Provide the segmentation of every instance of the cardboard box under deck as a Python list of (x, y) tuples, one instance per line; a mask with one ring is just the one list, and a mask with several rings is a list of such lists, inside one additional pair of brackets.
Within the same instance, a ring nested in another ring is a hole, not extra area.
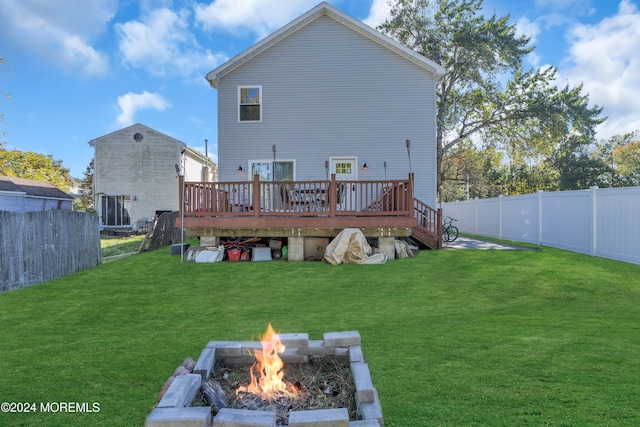
[(312, 257), (316, 260), (323, 260), (325, 251), (329, 243), (329, 238), (309, 237), (304, 237), (304, 259), (306, 260)]

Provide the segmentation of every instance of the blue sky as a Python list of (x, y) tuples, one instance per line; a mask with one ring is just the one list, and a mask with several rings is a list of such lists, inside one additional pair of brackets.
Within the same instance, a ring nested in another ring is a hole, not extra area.
[[(0, 69), (0, 111), (5, 117), (0, 129), (7, 133), (3, 139), (9, 148), (50, 154), (70, 169), (73, 176), (81, 177), (94, 154), (87, 141), (136, 123), (144, 124), (202, 150), (208, 138), (210, 156), (216, 160), (217, 133), (216, 128), (216, 93), (203, 78), (205, 74), (316, 5), (321, 0), (140, 0), (2, 0), (0, 11), (0, 56), (6, 60)], [(509, 15), (521, 33), (531, 36), (536, 48), (527, 59), (527, 67), (558, 66), (560, 85), (582, 83), (593, 104), (604, 106), (608, 120), (598, 128), (598, 138), (605, 138), (640, 128), (640, 0), (484, 0), (484, 8), (488, 14)], [(372, 26), (382, 23), (389, 10), (387, 0), (330, 0), (333, 5)]]

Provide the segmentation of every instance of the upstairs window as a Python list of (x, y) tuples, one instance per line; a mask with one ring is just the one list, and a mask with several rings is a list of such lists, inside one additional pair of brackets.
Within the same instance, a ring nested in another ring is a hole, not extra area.
[(262, 103), (261, 100), (262, 86), (247, 86), (245, 87), (239, 87), (239, 112), (238, 116), (240, 122), (261, 122), (261, 107)]

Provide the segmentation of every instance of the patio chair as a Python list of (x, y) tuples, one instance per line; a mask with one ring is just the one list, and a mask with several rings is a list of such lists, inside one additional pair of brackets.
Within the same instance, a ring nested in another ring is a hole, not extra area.
[[(336, 190), (336, 207), (340, 207), (343, 202), (345, 193), (345, 188), (346, 184), (342, 183), (337, 183)], [(330, 193), (330, 188), (331, 184), (328, 184), (326, 191), (324, 195), (320, 201), (323, 208), (328, 208), (329, 206), (328, 196)]]
[(280, 200), (281, 204), (278, 209), (285, 211), (290, 211), (293, 207), (293, 202), (294, 198), (292, 193), (293, 189), (291, 185), (287, 184), (280, 184), (279, 188)]

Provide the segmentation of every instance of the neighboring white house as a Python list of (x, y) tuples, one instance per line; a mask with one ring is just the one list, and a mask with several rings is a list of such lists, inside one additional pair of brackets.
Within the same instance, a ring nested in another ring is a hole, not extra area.
[[(415, 174), (414, 195), (425, 203), (436, 206), (436, 84), (445, 71), (441, 66), (409, 49), (327, 3), (324, 2), (209, 73), (205, 77), (218, 92), (218, 159), (220, 166), (219, 177), (222, 182), (248, 180), (256, 172), (265, 180), (318, 180), (334, 173), (342, 180), (405, 179), (411, 171)], [(410, 140), (410, 156), (407, 149), (406, 140)], [(275, 177), (272, 168), (275, 155)]]
[(72, 210), (73, 197), (47, 182), (7, 176), (0, 176), (0, 210), (16, 212), (27, 212), (53, 210)]
[(178, 171), (185, 174), (187, 180), (208, 182), (217, 180), (217, 169), (215, 164), (197, 151), (180, 141), (141, 124), (136, 124), (88, 142), (95, 149), (93, 187), (96, 210), (100, 216), (101, 224), (106, 228), (132, 228), (136, 230), (152, 219), (155, 215), (178, 210), (179, 206)]

